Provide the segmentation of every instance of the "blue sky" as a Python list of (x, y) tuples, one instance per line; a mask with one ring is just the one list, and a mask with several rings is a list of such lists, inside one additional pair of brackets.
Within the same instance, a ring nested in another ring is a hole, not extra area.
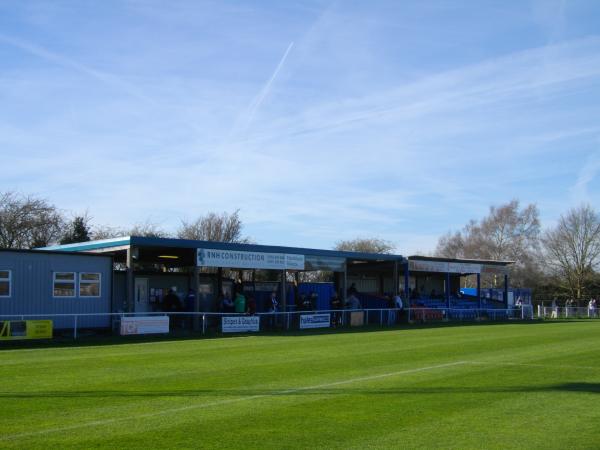
[(544, 226), (551, 226), (564, 211), (585, 201), (600, 208), (600, 1), (437, 1), (301, 2), (151, 1), (15, 1), (0, 1), (0, 191), (13, 190), (41, 195), (72, 214), (88, 210), (96, 223), (123, 227), (148, 220), (173, 231), (181, 218), (190, 219), (209, 211), (241, 211), (246, 233), (260, 243), (329, 248), (338, 240), (372, 236), (392, 240), (400, 254), (432, 251), (440, 235), (486, 213), (490, 205), (517, 199), (538, 204)]

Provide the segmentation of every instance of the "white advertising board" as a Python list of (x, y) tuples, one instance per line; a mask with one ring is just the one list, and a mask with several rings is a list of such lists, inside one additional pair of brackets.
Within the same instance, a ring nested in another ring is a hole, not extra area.
[(150, 334), (163, 333), (169, 333), (169, 316), (148, 316), (146, 317), (122, 317), (121, 320), (120, 335), (126, 335)]
[(231, 316), (229, 317), (222, 317), (222, 333), (243, 332), (259, 332), (259, 316)]
[(474, 274), (481, 273), (482, 265), (475, 263), (462, 263), (451, 262), (449, 265), (449, 273), (455, 273)]
[(254, 252), (211, 249), (197, 249), (197, 265), (203, 267), (223, 267), (238, 268), (283, 270), (284, 269), (304, 270), (305, 266), (305, 255), (276, 253)]
[(475, 263), (450, 262), (418, 260), (409, 260), (409, 270), (412, 271), (435, 272), (442, 273), (481, 273), (483, 265)]
[(300, 329), (322, 328), (326, 328), (330, 327), (330, 313), (325, 313), (321, 314), (301, 315), (300, 318)]
[(409, 260), (409, 270), (412, 271), (435, 272), (439, 272), (444, 273), (448, 272), (448, 263), (446, 262), (433, 261), (421, 260)]

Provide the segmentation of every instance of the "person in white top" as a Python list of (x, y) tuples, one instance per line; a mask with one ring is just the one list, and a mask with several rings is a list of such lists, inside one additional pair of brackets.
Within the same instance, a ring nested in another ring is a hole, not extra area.
[(394, 298), (395, 309), (402, 310), (403, 308), (403, 303), (400, 294), (397, 294)]
[(596, 311), (595, 313), (596, 307), (596, 300), (591, 298), (588, 304), (588, 316), (591, 317), (595, 317)]

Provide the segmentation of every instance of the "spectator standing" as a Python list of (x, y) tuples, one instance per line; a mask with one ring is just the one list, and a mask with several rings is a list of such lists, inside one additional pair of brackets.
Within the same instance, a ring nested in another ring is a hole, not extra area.
[(592, 299), (589, 300), (588, 305), (588, 317), (595, 317), (596, 301), (596, 300), (592, 298)]
[(358, 292), (355, 283), (352, 283), (350, 287), (348, 288), (347, 292), (347, 296), (349, 297), (352, 295), (356, 295)]
[(256, 302), (254, 296), (250, 295), (249, 295), (247, 300), (246, 309), (247, 314), (252, 315), (256, 314)]
[(305, 311), (310, 311), (311, 309), (311, 301), (309, 297), (303, 294), (301, 297), (302, 301), (302, 310)]
[(173, 289), (169, 289), (167, 294), (163, 300), (163, 310), (166, 312), (176, 312), (181, 310), (181, 302), (179, 298)]
[(334, 292), (330, 302), (330, 307), (333, 312), (332, 322), (334, 328), (341, 324), (341, 316), (340, 311), (342, 308), (342, 302), (337, 292)]
[(310, 303), (310, 308), (312, 311), (316, 311), (317, 309), (318, 294), (316, 292), (312, 291), (311, 292), (309, 297)]
[(195, 312), (196, 294), (194, 290), (195, 289), (190, 288), (186, 297), (186, 310), (190, 312)]
[(277, 292), (273, 291), (270, 298), (268, 308), (268, 312), (270, 313), (269, 320), (269, 327), (273, 329), (277, 326), (277, 315), (279, 307), (279, 303), (277, 299)]
[(388, 305), (388, 326), (392, 326), (396, 322), (397, 318), (397, 312), (395, 308), (395, 296), (390, 294), (391, 295), (386, 295), (385, 299)]
[(347, 299), (346, 302), (346, 306), (348, 309), (357, 310), (362, 308), (360, 302), (358, 298), (355, 294), (351, 294)]
[(227, 292), (225, 292), (223, 298), (222, 302), (223, 304), (223, 312), (226, 313), (233, 313), (235, 309), (235, 306), (233, 301), (231, 298), (230, 294)]
[(398, 293), (394, 298), (394, 305), (397, 311), (397, 316), (396, 316), (398, 321), (400, 320), (403, 314), (404, 305), (402, 300), (401, 293)]
[(238, 292), (234, 301), (234, 311), (237, 313), (245, 313), (246, 311), (246, 299), (243, 293), (239, 292)]

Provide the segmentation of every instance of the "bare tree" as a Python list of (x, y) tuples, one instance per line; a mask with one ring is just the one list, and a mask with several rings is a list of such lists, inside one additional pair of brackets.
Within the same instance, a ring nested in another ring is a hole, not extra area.
[(543, 237), (544, 250), (547, 257), (547, 261), (551, 266), (563, 279), (572, 296), (578, 300), (582, 298), (587, 284), (594, 278), (594, 271), (600, 266), (600, 216), (590, 205), (584, 205), (577, 208), (569, 210), (566, 215), (562, 215), (556, 227), (547, 231)]
[(396, 247), (389, 241), (377, 238), (357, 238), (352, 240), (339, 241), (335, 244), (334, 249), (340, 251), (347, 251), (367, 253), (377, 253), (392, 254)]
[(44, 199), (28, 196), (24, 196), (11, 191), (0, 194), (0, 248), (29, 248), (42, 247), (57, 242), (60, 238), (64, 229), (65, 219), (56, 207)]
[(239, 215), (239, 209), (233, 213), (229, 214), (225, 212), (219, 214), (211, 212), (193, 221), (189, 221), (182, 220), (181, 225), (177, 232), (177, 237), (184, 239), (222, 242), (237, 243), (247, 243), (251, 242), (251, 238), (242, 236), (243, 225)]
[(128, 231), (117, 227), (113, 227), (104, 225), (99, 225), (91, 227), (91, 240), (101, 240), (130, 235)]
[(169, 233), (161, 228), (155, 223), (148, 219), (144, 222), (137, 223), (130, 229), (125, 232), (125, 235), (145, 237), (162, 238), (167, 238), (172, 236)]
[(434, 254), (441, 257), (504, 260), (515, 261), (511, 276), (514, 285), (523, 285), (526, 280), (532, 280), (531, 274), (537, 272), (537, 257), (539, 250), (540, 223), (538, 209), (533, 203), (520, 210), (519, 200), (513, 200), (506, 204), (498, 206), (491, 206), (488, 215), (479, 221), (470, 220), (461, 231), (451, 232), (443, 236), (439, 240)]
[(125, 228), (102, 225), (93, 226), (91, 230), (91, 238), (94, 240), (100, 240), (126, 236), (152, 237), (161, 238), (168, 238), (172, 235), (156, 224), (148, 219), (148, 220), (134, 224), (131, 228)]
[(455, 232), (449, 232), (445, 235), (439, 238), (435, 254), (436, 256), (450, 258), (461, 258), (465, 257), (465, 239), (462, 232), (457, 231)]

